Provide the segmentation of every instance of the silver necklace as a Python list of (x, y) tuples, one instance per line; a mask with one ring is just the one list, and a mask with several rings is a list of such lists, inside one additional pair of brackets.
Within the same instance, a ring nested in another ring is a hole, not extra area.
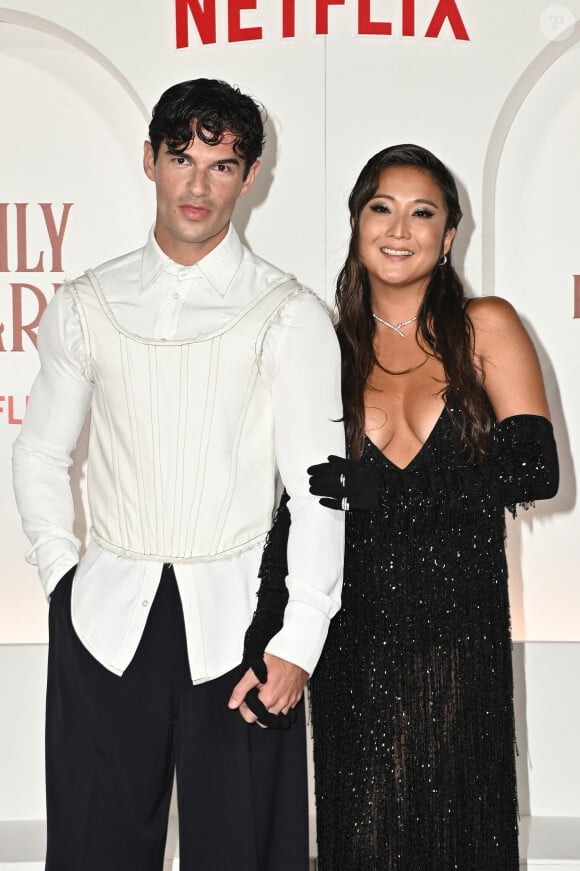
[(372, 313), (373, 318), (392, 330), (396, 332), (400, 337), (406, 338), (405, 334), (402, 330), (402, 328), (414, 322), (418, 319), (418, 314), (406, 320), (393, 324), (382, 318), (376, 314)]

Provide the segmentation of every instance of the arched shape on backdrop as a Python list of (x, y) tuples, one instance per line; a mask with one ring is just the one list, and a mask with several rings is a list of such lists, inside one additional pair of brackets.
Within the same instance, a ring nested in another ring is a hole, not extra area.
[(12, 24), (30, 28), (60, 39), (87, 55), (111, 75), (133, 102), (148, 123), (149, 117), (149, 111), (132, 85), (119, 69), (103, 54), (90, 43), (71, 31), (53, 22), (35, 15), (7, 8), (0, 8), (0, 23)]
[(565, 40), (550, 42), (525, 70), (510, 92), (498, 116), (491, 135), (484, 163), (482, 201), (482, 280), (481, 287), (488, 293), (495, 293), (495, 213), (497, 177), (502, 154), (508, 134), (516, 117), (524, 102), (536, 84), (553, 64), (564, 54), (580, 41), (580, 21), (577, 21), (571, 33)]
[(580, 641), (580, 631), (574, 617), (580, 606), (580, 598), (575, 581), (580, 554), (577, 530), (580, 514), (574, 468), (579, 464), (580, 405), (576, 375), (579, 320), (573, 319), (573, 275), (580, 271), (577, 241), (580, 226), (574, 196), (580, 185), (580, 165), (576, 146), (580, 132), (580, 93), (577, 86), (580, 69), (580, 25), (578, 21), (567, 39), (549, 44), (524, 71), (503, 105), (489, 142), (483, 174), (483, 281), (485, 292), (507, 297), (520, 312), (536, 346), (542, 364), (560, 456), (561, 482), (557, 498), (541, 504), (532, 513), (520, 512), (520, 519), (510, 533), (508, 551), (515, 637), (531, 641)]

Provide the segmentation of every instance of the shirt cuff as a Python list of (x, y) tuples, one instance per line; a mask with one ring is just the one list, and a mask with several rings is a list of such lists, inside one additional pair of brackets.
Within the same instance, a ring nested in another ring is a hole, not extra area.
[(59, 582), (69, 569), (76, 565), (79, 560), (79, 551), (69, 539), (55, 539), (40, 545), (35, 549), (34, 554), (28, 561), (38, 566), (39, 575), (47, 600)]
[(265, 651), (299, 666), (311, 675), (315, 668), (322, 651), (328, 631), (330, 620), (324, 613), (301, 601), (290, 601), (285, 610), (283, 628), (274, 636), (266, 647)]

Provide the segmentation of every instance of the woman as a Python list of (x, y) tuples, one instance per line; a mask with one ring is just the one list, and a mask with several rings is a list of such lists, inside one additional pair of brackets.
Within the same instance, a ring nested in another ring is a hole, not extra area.
[(450, 255), (461, 213), (454, 178), (435, 156), (419, 146), (403, 145), (381, 150), (363, 168), (349, 199), (352, 233), (348, 257), (337, 281), (338, 331), (343, 357), (343, 401), (350, 460), (329, 459), (329, 463), (312, 467), (312, 489), (328, 507), (348, 509), (342, 609), (332, 622), (323, 656), (311, 681), (318, 823), (319, 871), (518, 871), (510, 625), (504, 537), (504, 507), (552, 496), (557, 490), (558, 467), (541, 371), (533, 346), (512, 306), (495, 296), (467, 301)]

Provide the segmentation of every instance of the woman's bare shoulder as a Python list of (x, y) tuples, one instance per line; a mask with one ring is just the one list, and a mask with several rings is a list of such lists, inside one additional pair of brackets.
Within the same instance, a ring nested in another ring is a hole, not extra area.
[(483, 296), (467, 300), (466, 310), (474, 328), (501, 329), (509, 328), (521, 324), (518, 314), (512, 304), (504, 298), (496, 296)]
[(499, 420), (514, 414), (526, 413), (549, 416), (540, 365), (532, 342), (517, 312), (510, 302), (500, 297), (488, 296), (472, 300), (467, 307), (467, 314), (473, 327), (475, 361), (483, 376), (485, 388)]

